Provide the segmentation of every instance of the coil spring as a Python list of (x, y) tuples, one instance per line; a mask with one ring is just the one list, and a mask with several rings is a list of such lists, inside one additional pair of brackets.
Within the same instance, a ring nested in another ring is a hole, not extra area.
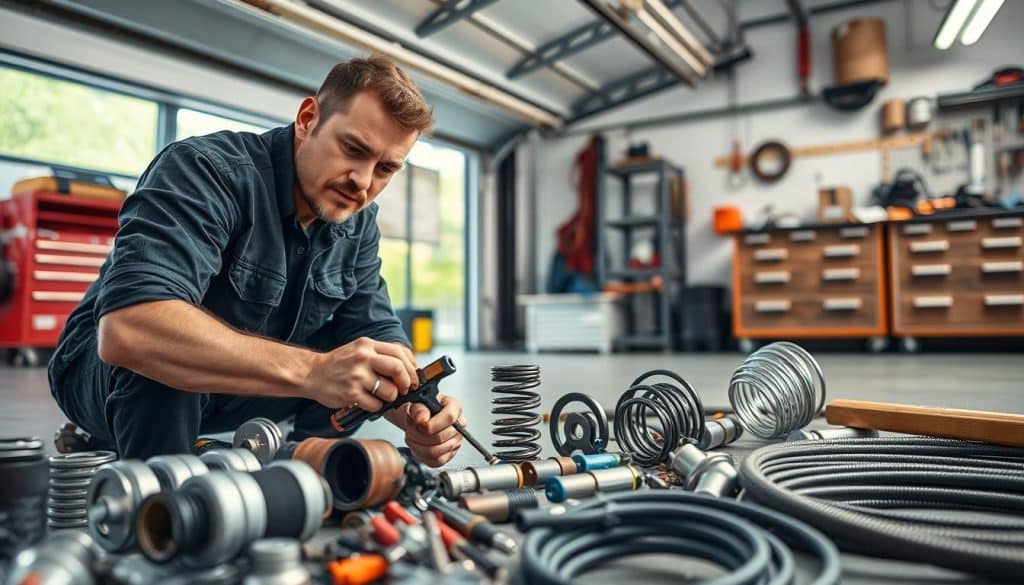
[(824, 375), (819, 365), (809, 353), (798, 345), (788, 342), (777, 342), (768, 345), (751, 354), (733, 373), (729, 387), (729, 399), (744, 428), (753, 434), (764, 439), (780, 438), (810, 423), (824, 405), (826, 392)]
[(56, 455), (49, 458), (49, 489), (47, 514), (48, 526), (51, 530), (70, 528), (86, 528), (88, 524), (87, 516), (88, 508), (87, 498), (90, 480), (101, 465), (117, 460), (116, 453), (108, 451), (90, 451)]
[(537, 459), (541, 449), (538, 441), (541, 436), (540, 431), (534, 427), (542, 422), (542, 416), (533, 410), (541, 406), (541, 398), (539, 394), (530, 390), (540, 385), (540, 367), (535, 365), (510, 365), (492, 367), (492, 382), (502, 383), (492, 387), (492, 393), (504, 395), (492, 398), (492, 415), (505, 417), (492, 420), (493, 434), (497, 437), (506, 437), (492, 441), (495, 450), (505, 449), (494, 454), (504, 462), (523, 462)]
[[(652, 370), (639, 376), (620, 397), (615, 409), (614, 424), (616, 439), (621, 450), (630, 454), (637, 465), (644, 467), (651, 467), (667, 461), (671, 452), (684, 442), (697, 442), (705, 431), (705, 422), (702, 402), (694, 389), (679, 374), (666, 370)], [(672, 379), (676, 384), (668, 382), (643, 383), (647, 378), (662, 376)], [(661, 428), (653, 428), (650, 424), (655, 418)], [(648, 419), (650, 413), (654, 419)]]

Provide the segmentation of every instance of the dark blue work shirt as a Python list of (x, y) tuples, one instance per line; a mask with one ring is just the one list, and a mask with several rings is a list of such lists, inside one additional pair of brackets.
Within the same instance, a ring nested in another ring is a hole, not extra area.
[(69, 318), (50, 367), (55, 379), (97, 333), (97, 321), (106, 313), (142, 302), (179, 299), (204, 308), (239, 330), (319, 350), (329, 350), (363, 336), (383, 341), (409, 343), (393, 311), (384, 280), (380, 277), (378, 208), (375, 202), (340, 225), (315, 221), (307, 232), (296, 221), (293, 126), (285, 126), (262, 134), (223, 132), (176, 142), (163, 150), (144, 172), (134, 193), (126, 199), (119, 217), (121, 224), (112, 251), (82, 301)]

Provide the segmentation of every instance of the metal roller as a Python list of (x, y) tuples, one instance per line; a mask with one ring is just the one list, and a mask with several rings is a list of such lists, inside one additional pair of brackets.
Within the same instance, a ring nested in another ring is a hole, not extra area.
[(233, 471), (252, 472), (260, 470), (262, 466), (261, 462), (253, 452), (245, 449), (216, 449), (200, 454), (200, 460), (204, 463), (212, 470), (226, 470)]
[(284, 538), (272, 538), (255, 541), (249, 548), (248, 554), (251, 566), (251, 571), (243, 581), (243, 585), (306, 585), (310, 583), (312, 578), (310, 572), (302, 563), (302, 556), (301, 545), (297, 540)]
[(635, 491), (643, 485), (644, 474), (638, 469), (630, 465), (567, 476), (552, 478), (548, 481), (545, 494), (550, 502), (560, 503), (570, 499), (577, 499), (591, 497), (600, 492)]
[(161, 486), (161, 491), (170, 491), (178, 488), (186, 481), (192, 477), (207, 473), (210, 469), (200, 458), (194, 455), (180, 454), (164, 455), (152, 457), (145, 462), (156, 476)]
[(446, 498), (453, 500), (465, 493), (478, 492), (482, 490), (494, 490), (517, 489), (523, 487), (524, 483), (523, 473), (519, 466), (514, 464), (499, 464), (494, 466), (479, 468), (469, 468), (459, 471), (444, 471), (439, 474), (441, 492)]
[(100, 468), (92, 478), (88, 493), (88, 523), (90, 532), (96, 542), (107, 551), (118, 552), (131, 548), (135, 542), (135, 512), (144, 498), (161, 491), (158, 478), (146, 464), (137, 460), (115, 461)]
[(706, 421), (706, 427), (698, 445), (701, 450), (712, 450), (732, 443), (740, 438), (743, 433), (743, 428), (738, 419), (733, 416), (727, 416), (717, 419), (710, 419)]
[(237, 449), (244, 449), (252, 452), (263, 465), (267, 465), (273, 460), (283, 443), (282, 433), (278, 425), (268, 418), (258, 417), (244, 422), (236, 431), (233, 436), (233, 446)]
[(542, 486), (552, 477), (577, 473), (578, 469), (575, 461), (570, 457), (552, 457), (548, 459), (538, 461), (526, 462), (519, 465), (523, 476), (523, 486)]

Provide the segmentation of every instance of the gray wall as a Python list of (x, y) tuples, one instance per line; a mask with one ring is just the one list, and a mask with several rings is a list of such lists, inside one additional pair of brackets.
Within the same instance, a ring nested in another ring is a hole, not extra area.
[[(729, 240), (716, 236), (711, 229), (712, 207), (732, 203), (752, 217), (766, 202), (812, 219), (817, 212), (817, 172), (823, 185), (846, 185), (852, 187), (856, 203), (866, 204), (871, 190), (880, 180), (880, 158), (876, 151), (795, 161), (785, 178), (769, 186), (750, 181), (739, 189), (730, 188), (725, 170), (712, 167), (713, 158), (729, 153), (735, 127), (746, 152), (767, 139), (778, 139), (791, 146), (876, 138), (879, 134), (879, 107), (886, 99), (965, 90), (987, 77), (996, 67), (1020, 61), (1024, 2), (1007, 2), (978, 44), (940, 52), (930, 44), (943, 14), (924, 0), (907, 0), (825, 15), (811, 20), (812, 48), (812, 88), (822, 88), (833, 81), (829, 30), (852, 16), (877, 15), (887, 22), (890, 81), (872, 104), (854, 113), (837, 112), (819, 105), (636, 130), (631, 139), (649, 142), (654, 152), (685, 167), (690, 184), (689, 255), (691, 283), (728, 283), (731, 252)], [(554, 245), (554, 231), (575, 209), (576, 197), (569, 182), (569, 169), (576, 152), (586, 144), (586, 135), (542, 141), (535, 152), (538, 202), (535, 263), (544, 273)], [(755, 52), (755, 59), (737, 68), (739, 103), (797, 95), (795, 33), (792, 25), (778, 25), (750, 30), (746, 39)], [(726, 106), (729, 97), (725, 81), (709, 78), (696, 90), (682, 88), (670, 90), (590, 121), (591, 125)], [(621, 130), (606, 133), (609, 160), (621, 159), (629, 139)], [(934, 191), (947, 191), (963, 181), (962, 173), (925, 177)], [(921, 163), (918, 150), (893, 153), (893, 168)], [(748, 12), (761, 3), (743, 3), (746, 18), (757, 16)], [(990, 109), (975, 114), (990, 117)]]

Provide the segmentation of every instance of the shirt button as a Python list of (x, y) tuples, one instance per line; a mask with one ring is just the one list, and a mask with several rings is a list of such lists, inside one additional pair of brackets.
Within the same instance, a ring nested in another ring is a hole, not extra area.
[(301, 255), (305, 254), (306, 250), (307, 249), (303, 246), (299, 246), (296, 250), (296, 254)]

